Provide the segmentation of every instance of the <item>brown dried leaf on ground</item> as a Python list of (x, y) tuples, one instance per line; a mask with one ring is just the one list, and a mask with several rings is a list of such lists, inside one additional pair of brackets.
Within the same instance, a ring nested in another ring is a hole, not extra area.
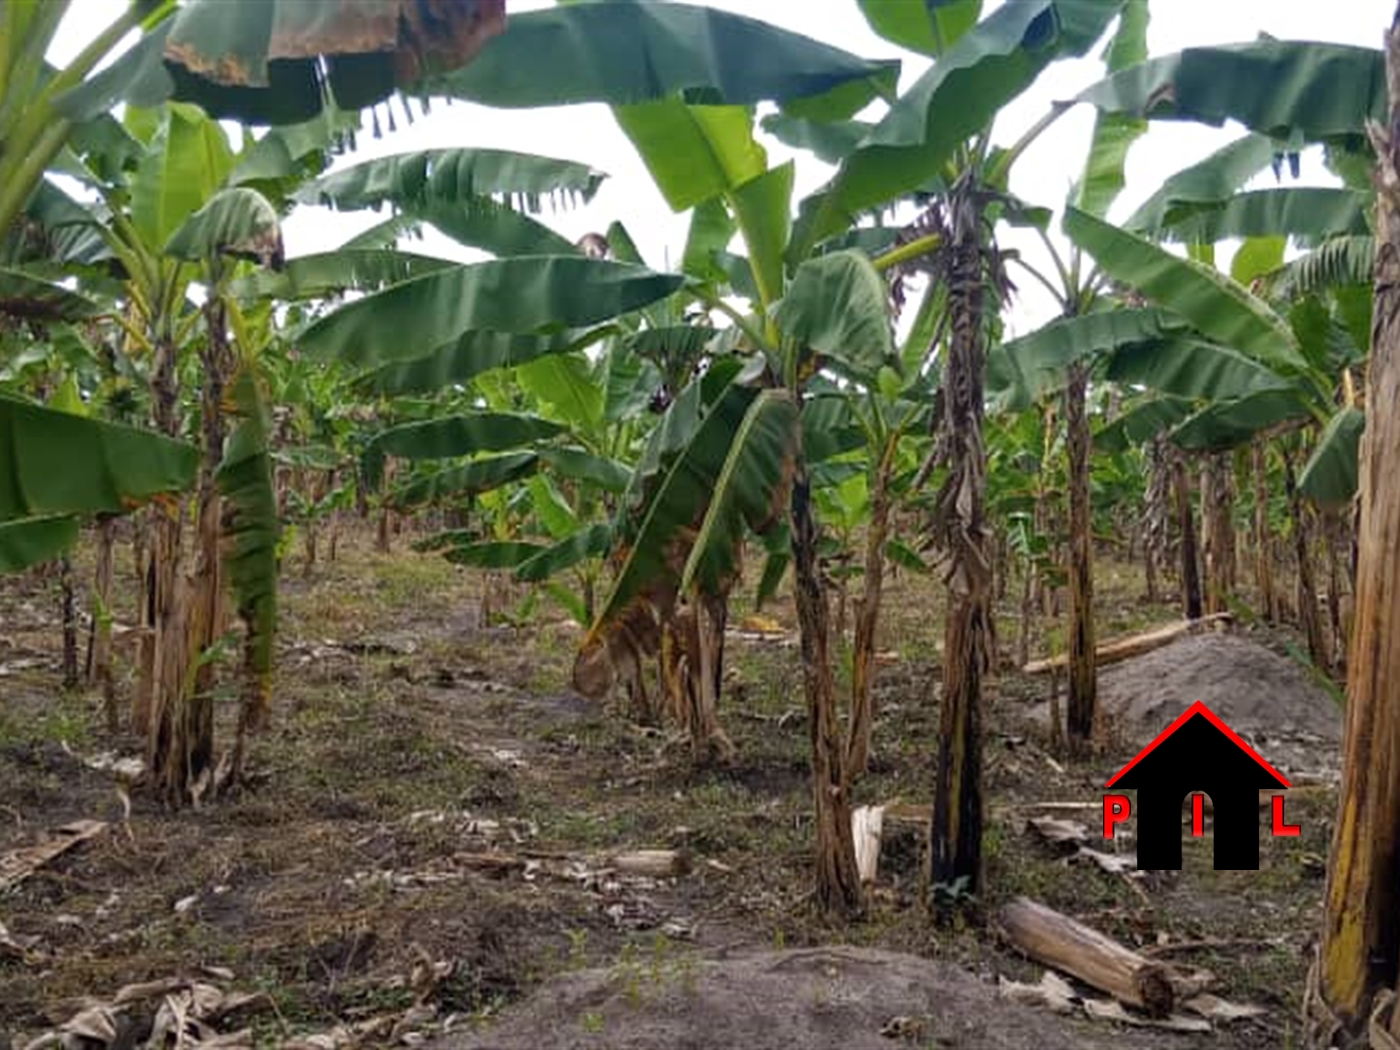
[(108, 826), (106, 822), (91, 820), (78, 820), (56, 829), (48, 841), (32, 846), (16, 849), (0, 855), (0, 891), (9, 890), (64, 853), (102, 833)]

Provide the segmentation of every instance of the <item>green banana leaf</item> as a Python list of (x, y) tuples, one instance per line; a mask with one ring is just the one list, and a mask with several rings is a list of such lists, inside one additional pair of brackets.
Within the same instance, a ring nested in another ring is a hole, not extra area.
[(680, 369), (691, 369), (708, 349), (719, 330), (705, 325), (686, 324), (644, 329), (625, 337), (622, 342), (628, 351), (652, 362), (659, 367), (666, 368), (674, 364)]
[(739, 572), (738, 557), (746, 527), (761, 535), (784, 517), (784, 504), (799, 432), (799, 407), (787, 391), (769, 389), (762, 391), (749, 407), (732, 440), (727, 456), (710, 492), (709, 504), (683, 570), (680, 588), (684, 594), (697, 587), (704, 593), (716, 593)]
[(596, 643), (627, 611), (634, 601), (666, 580), (678, 586), (682, 579), (671, 561), (676, 543), (684, 542), (683, 533), (696, 525), (709, 506), (737, 434), (760, 391), (731, 384), (719, 398), (667, 470), (663, 481), (646, 501), (639, 529), (627, 542), (627, 558), (618, 573), (611, 593), (584, 643), (585, 649)]
[(0, 574), (20, 572), (32, 566), (52, 560), (73, 547), (78, 541), (80, 530), (79, 518), (71, 516), (55, 515), (23, 518), (0, 523)]
[(414, 478), (396, 487), (391, 494), (391, 502), (394, 506), (402, 508), (436, 504), (449, 499), (479, 495), (526, 477), (540, 467), (540, 457), (534, 452), (514, 452), (501, 455), (477, 459), (463, 466), (448, 468)]
[(100, 211), (81, 204), (48, 179), (41, 181), (26, 206), (26, 216), (44, 230), (46, 260), (58, 264), (96, 265), (108, 262), (114, 255), (101, 234)]
[(447, 236), (465, 246), (480, 249), (498, 257), (521, 255), (564, 255), (577, 254), (579, 250), (574, 243), (544, 224), (504, 205), (484, 198), (462, 204), (433, 203), (412, 207), (407, 214), (431, 225)]
[[(1147, 122), (1120, 114), (1100, 112), (1097, 116), (1084, 172), (1077, 186), (1074, 201), (1077, 208), (1102, 219), (1125, 186), (1125, 165), (1128, 152), (1132, 145), (1147, 129)], [(1127, 0), (1119, 16), (1119, 24), (1105, 57), (1106, 71), (1113, 73), (1146, 60), (1148, 54), (1147, 33), (1150, 16), (1147, 0)]]
[(573, 534), (525, 559), (516, 567), (515, 574), (518, 579), (531, 582), (539, 582), (559, 574), (590, 558), (603, 557), (612, 545), (612, 526), (606, 523), (595, 523), (583, 527)]
[(231, 549), (225, 559), (240, 614), (250, 633), (251, 668), (264, 677), (272, 673), (277, 610), (278, 546), (280, 531), (273, 465), (269, 449), (270, 413), (256, 369), (245, 365), (234, 379), (233, 398), (239, 421), (231, 435), (215, 479), (228, 506), (225, 512), (225, 536), (231, 540)]
[(1281, 266), (1287, 249), (1288, 238), (1281, 236), (1247, 237), (1240, 245), (1231, 261), (1230, 277), (1242, 286), (1253, 289), (1255, 281), (1270, 274)]
[(871, 123), (859, 121), (824, 122), (795, 117), (782, 113), (775, 113), (764, 117), (761, 122), (762, 129), (786, 145), (811, 152), (819, 159), (829, 164), (838, 165), (858, 147), (874, 127)]
[(848, 397), (839, 394), (832, 396), (812, 396), (805, 398), (802, 406), (803, 446), (804, 459), (809, 466), (821, 464), (842, 454), (865, 448), (867, 441), (866, 433), (856, 420)]
[(1108, 310), (1077, 317), (1056, 319), (1028, 335), (994, 346), (987, 355), (985, 386), (987, 395), (995, 408), (1001, 411), (1021, 411), (1045, 396), (1063, 388), (1068, 367), (1076, 361), (1113, 351), (1121, 346), (1149, 342), (1154, 343), (1187, 329), (1186, 322), (1166, 311), (1145, 308)]
[(899, 63), (868, 61), (829, 46), (749, 18), (714, 9), (674, 3), (603, 3), (567, 5), (511, 15), (505, 32), (487, 44), (471, 65), (429, 83), (432, 92), (496, 107), (541, 107), (593, 102), (621, 105), (645, 102), (688, 90), (703, 91), (707, 102), (747, 106), (760, 102), (816, 98), (849, 86), (843, 101), (855, 110), (881, 93), (892, 94)]
[(1150, 235), (1180, 220), (1198, 205), (1212, 206), (1228, 200), (1245, 184), (1274, 160), (1278, 152), (1275, 142), (1265, 135), (1249, 134), (1217, 150), (1201, 161), (1168, 177), (1157, 191), (1143, 203), (1123, 225), (1125, 229)]
[(594, 484), (609, 492), (624, 492), (631, 478), (633, 472), (625, 465), (614, 460), (594, 455), (580, 449), (547, 447), (540, 450), (539, 455), (542, 464), (562, 478)]
[(1219, 126), (1231, 119), (1251, 130), (1285, 140), (1297, 136), (1311, 142), (1365, 135), (1365, 121), (1386, 122), (1388, 109), (1383, 55), (1379, 50), (1327, 43), (1263, 40), (1248, 44), (1193, 48), (1152, 60), (1113, 75), (1080, 94), (1079, 99), (1106, 111), (1156, 119), (1190, 120)]
[(1288, 324), (1263, 302), (1229, 278), (1194, 260), (1181, 258), (1152, 243), (1073, 208), (1067, 208), (1063, 227), (1072, 241), (1092, 256), (1107, 274), (1162, 303), (1189, 320), (1200, 332), (1221, 344), (1233, 348), (1273, 368), (1300, 371), (1305, 365)]
[(307, 121), (270, 128), (250, 146), (245, 146), (227, 183), (234, 186), (248, 184), (265, 191), (275, 188), (279, 199), (288, 200), (306, 184), (306, 180), (321, 175), (332, 153), (353, 147), (355, 135), (362, 125), (359, 112), (342, 112), (329, 108)]
[(413, 460), (448, 458), (486, 452), (512, 450), (536, 441), (545, 440), (564, 432), (565, 426), (536, 416), (480, 411), (398, 425), (375, 435), (366, 448), (366, 455), (389, 454)]
[(190, 261), (199, 261), (222, 255), (248, 259), (275, 270), (283, 267), (284, 250), (279, 218), (271, 203), (257, 191), (246, 187), (221, 190), (177, 229), (165, 246), (167, 254)]
[(235, 279), (230, 285), (232, 293), (242, 299), (264, 298), (291, 301), (323, 298), (347, 291), (376, 291), (427, 274), (459, 266), (455, 261), (422, 255), (390, 248), (343, 248), (287, 259), (281, 272), (259, 271)]
[(455, 341), (424, 357), (385, 365), (356, 378), (355, 387), (358, 392), (397, 395), (438, 391), (456, 383), (464, 383), (478, 375), (500, 368), (516, 366), (552, 354), (565, 353), (602, 337), (602, 333), (561, 332), (549, 335), (526, 335), (483, 330), (468, 331)]
[(194, 447), (151, 432), (83, 417), (0, 396), (0, 447), (8, 450), (0, 459), (0, 521), (54, 515), (122, 514), (159, 495), (185, 491), (193, 482), (198, 463), (198, 451)]
[(703, 281), (716, 283), (724, 281), (724, 273), (716, 261), (715, 254), (728, 247), (737, 229), (737, 224), (730, 215), (722, 197), (714, 197), (697, 205), (692, 211), (681, 267), (683, 273)]
[(1267, 279), (1270, 293), (1285, 301), (1327, 291), (1335, 291), (1351, 286), (1365, 286), (1368, 295), (1373, 279), (1377, 242), (1373, 235), (1339, 236), (1328, 240), (1314, 250), (1288, 262)]
[(295, 196), (300, 203), (321, 204), (343, 210), (378, 208), (387, 203), (403, 210), (440, 204), (462, 209), (484, 198), (502, 203), (517, 211), (539, 212), (544, 203), (587, 202), (593, 198), (606, 175), (583, 163), (524, 153), (482, 148), (442, 148), (396, 154), (365, 161), (321, 177), (303, 187)]
[(578, 328), (634, 310), (671, 295), (684, 282), (682, 276), (656, 273), (634, 265), (572, 256), (510, 258), (448, 268), (416, 277), (352, 302), (310, 326), (299, 339), (302, 350), (313, 357), (332, 358), (368, 368), (419, 357), (476, 329), (527, 334), (546, 327)]
[(965, 34), (893, 104), (859, 148), (846, 157), (832, 182), (802, 203), (788, 260), (806, 259), (815, 244), (848, 228), (859, 213), (905, 196), (937, 177), (960, 145), (989, 126), (1002, 107), (1025, 91), (1053, 60), (1086, 54), (1123, 7), (1124, 0), (1024, 0), (1003, 4)]
[(70, 290), (34, 274), (11, 268), (0, 268), (0, 315), (39, 322), (65, 322), (78, 321), (102, 315), (109, 311), (102, 304), (78, 292)]
[(742, 106), (688, 105), (677, 96), (613, 109), (616, 121), (631, 141), (672, 210), (680, 212), (727, 191), (762, 174), (767, 168), (766, 151), (753, 139), (752, 114)]
[(1344, 406), (1331, 418), (1320, 435), (1316, 446), (1299, 476), (1299, 489), (1317, 504), (1324, 506), (1339, 506), (1348, 504), (1357, 491), (1359, 446), (1365, 424), (1364, 414), (1354, 406)]
[(1093, 442), (1095, 450), (1118, 452), (1144, 444), (1190, 417), (1195, 410), (1195, 403), (1187, 399), (1164, 396), (1155, 396), (1135, 403), (1115, 420), (1100, 429), (1094, 436)]
[(774, 314), (776, 322), (789, 338), (821, 355), (832, 364), (856, 378), (871, 379), (885, 366), (898, 366), (893, 340), (887, 285), (865, 254), (851, 248), (804, 261), (795, 271), (792, 282)]
[(734, 188), (731, 199), (737, 224), (742, 233), (761, 307), (765, 311), (784, 294), (784, 253), (791, 229), (791, 197), (795, 174), (795, 164), (789, 162), (763, 173)]
[(178, 228), (217, 193), (233, 169), (235, 158), (222, 127), (195, 107), (185, 104), (172, 104), (162, 110), (155, 135), (143, 151), (130, 183), (130, 221), (145, 245), (164, 246)]
[(1262, 391), (1240, 399), (1207, 406), (1174, 428), (1170, 435), (1173, 442), (1183, 448), (1221, 450), (1236, 447), (1250, 440), (1259, 433), (1284, 422), (1310, 418), (1308, 405), (1293, 388)]
[(452, 546), (443, 551), (444, 558), (454, 563), (484, 569), (516, 569), (548, 549), (539, 544), (521, 541), (483, 541)]
[(871, 29), (880, 36), (904, 48), (937, 58), (942, 55), (976, 24), (981, 12), (982, 0), (937, 0), (933, 2), (912, 2), (908, 0), (856, 0)]
[(1268, 390), (1288, 388), (1288, 381), (1257, 362), (1230, 349), (1188, 337), (1176, 337), (1151, 343), (1137, 343), (1116, 348), (1109, 360), (1106, 377), (1116, 382), (1137, 385), (1162, 393), (1190, 399), (1214, 401), (1234, 400)]
[(600, 382), (595, 378), (588, 359), (581, 351), (542, 357), (521, 365), (516, 369), (515, 378), (521, 389), (533, 396), (543, 415), (576, 430), (586, 432), (598, 425), (603, 419), (605, 393)]
[(1234, 238), (1287, 237), (1302, 245), (1316, 245), (1338, 235), (1364, 235), (1369, 232), (1368, 213), (1375, 195), (1345, 189), (1310, 187), (1289, 187), (1236, 194), (1211, 205), (1196, 206), (1173, 221), (1162, 223), (1157, 229), (1165, 239), (1195, 243), (1213, 243)]
[(603, 363), (604, 410), (603, 417), (608, 424), (622, 423), (654, 414), (655, 397), (665, 384), (661, 371), (651, 361), (633, 354), (624, 347), (620, 340), (615, 340), (608, 346)]

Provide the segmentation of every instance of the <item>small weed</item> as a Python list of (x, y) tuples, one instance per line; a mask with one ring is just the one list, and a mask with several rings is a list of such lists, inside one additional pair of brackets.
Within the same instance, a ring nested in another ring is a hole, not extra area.
[(570, 969), (577, 970), (587, 968), (587, 957), (586, 953), (588, 934), (587, 929), (579, 929), (569, 929), (565, 931), (569, 938), (570, 944), (568, 955), (568, 965)]
[(592, 1034), (600, 1034), (604, 1028), (604, 1018), (601, 1012), (593, 1011), (588, 1011), (583, 1014), (581, 1020), (581, 1024), (585, 1032)]

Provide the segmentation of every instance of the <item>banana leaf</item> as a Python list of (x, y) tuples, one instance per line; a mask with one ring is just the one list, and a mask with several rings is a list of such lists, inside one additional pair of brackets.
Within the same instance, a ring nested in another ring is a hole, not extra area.
[(679, 275), (659, 274), (634, 265), (572, 256), (516, 257), (448, 268), (413, 278), (347, 304), (309, 327), (299, 339), (302, 350), (313, 357), (334, 358), (367, 368), (420, 357), (461, 337), (467, 331), (485, 329), (501, 332), (530, 333), (543, 328), (580, 328), (634, 310), (671, 295), (685, 280)]
[(264, 677), (272, 673), (273, 647), (277, 616), (277, 551), (280, 529), (272, 461), (269, 448), (270, 413), (256, 370), (245, 365), (235, 378), (232, 397), (240, 420), (230, 436), (216, 479), (226, 501), (225, 534), (232, 546), (225, 558), (238, 609), (250, 633), (251, 668)]
[(80, 520), (74, 516), (55, 515), (23, 518), (0, 523), (0, 574), (19, 572), (32, 566), (52, 560), (73, 547), (79, 538)]
[(185, 491), (192, 485), (198, 463), (198, 451), (192, 446), (151, 432), (87, 418), (0, 396), (0, 447), (8, 450), (0, 459), (0, 521), (53, 515), (122, 514), (157, 496)]
[(1152, 243), (1073, 208), (1066, 209), (1065, 230), (1073, 241), (1091, 255), (1108, 275), (1143, 292), (1189, 320), (1200, 332), (1222, 345), (1229, 346), (1273, 368), (1298, 371), (1305, 365), (1289, 326), (1269, 306), (1229, 278), (1194, 260), (1181, 258)]
[(1321, 506), (1342, 506), (1349, 502), (1357, 491), (1359, 446), (1365, 425), (1364, 414), (1355, 407), (1345, 406), (1331, 418), (1319, 437), (1317, 444), (1299, 476), (1299, 490)]

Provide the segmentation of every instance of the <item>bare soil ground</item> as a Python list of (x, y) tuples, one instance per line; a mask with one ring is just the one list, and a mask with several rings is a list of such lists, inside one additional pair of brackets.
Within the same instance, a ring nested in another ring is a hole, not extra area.
[[(372, 555), (361, 541), (308, 580), (286, 579), (274, 729), (256, 745), (254, 787), (200, 811), (168, 812), (136, 794), (128, 822), (112, 779), (74, 758), (136, 745), (106, 737), (91, 697), (59, 690), (56, 584), (32, 578), (0, 581), (0, 855), (78, 817), (112, 821), (112, 828), (0, 896), (0, 923), (23, 950), (0, 948), (0, 1049), (69, 1018), (85, 997), (109, 998), (125, 984), (214, 968), (228, 986), (268, 997), (245, 1021), (267, 1047), (337, 1028), (360, 1045), (390, 1045), (411, 1031), (443, 1033), (443, 1046), (1044, 1046), (1281, 1047), (1291, 1039), (1311, 952), (1334, 799), (1329, 788), (1288, 803), (1302, 837), (1263, 840), (1260, 872), (1214, 872), (1208, 839), (1187, 842), (1184, 870), (1133, 879), (1070, 863), (1026, 828), (1045, 801), (1097, 804), (1103, 781), (1171, 711), (1196, 699), (1209, 675), (1220, 696), (1255, 697), (1262, 753), (1307, 746), (1295, 770), (1335, 770), (1338, 751), (1334, 702), (1300, 671), (1298, 700), (1277, 707), (1289, 666), (1284, 635), (1196, 639), (1104, 673), (1105, 707), (1116, 714), (1107, 750), (1080, 762), (1053, 753), (1035, 713), (1049, 682), (1006, 673), (989, 685), (986, 758), (989, 805), (986, 893), (951, 930), (934, 927), (921, 904), (921, 830), (889, 830), (867, 922), (831, 929), (810, 911), (807, 737), (795, 647), (770, 640), (734, 640), (723, 716), (739, 757), (725, 770), (691, 770), (682, 750), (568, 689), (576, 632), (550, 606), (506, 608), (523, 626), (479, 626), (480, 577), (423, 554)], [(1000, 944), (990, 921), (1003, 900), (1028, 894), (1115, 937), (1215, 971), (1221, 995), (1268, 1010), (1203, 1037), (1071, 1022), (996, 999), (996, 978), (1036, 981), (1041, 970)], [(941, 599), (935, 582), (901, 575), (887, 590), (874, 761), (857, 800), (928, 802), (936, 748)], [(1102, 636), (1173, 619), (1171, 607), (1144, 607), (1133, 579), (1108, 566), (1099, 580)], [(675, 880), (630, 879), (608, 871), (612, 851), (682, 846), (694, 856), (693, 873)], [(485, 873), (471, 859), (492, 850), (525, 857), (525, 868)], [(877, 1034), (896, 1015), (912, 1019), (899, 1039)], [(772, 1003), (798, 989), (777, 1028)], [(768, 611), (791, 627), (789, 608)]]

